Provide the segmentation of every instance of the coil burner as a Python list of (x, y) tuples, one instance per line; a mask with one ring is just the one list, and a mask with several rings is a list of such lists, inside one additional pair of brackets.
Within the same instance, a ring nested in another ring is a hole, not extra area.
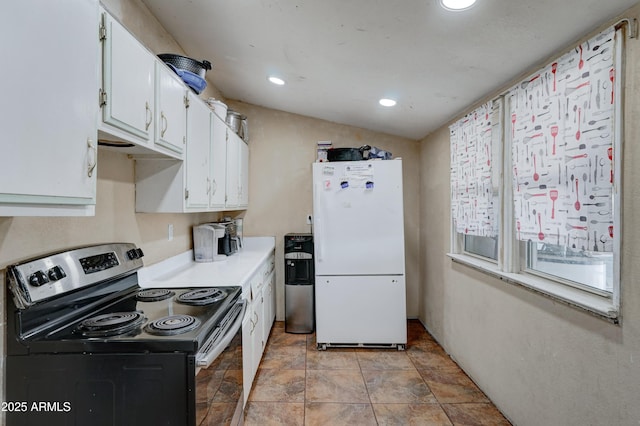
[(204, 288), (188, 291), (177, 296), (177, 301), (184, 304), (200, 306), (212, 304), (222, 300), (226, 298), (227, 294), (226, 292), (217, 288)]
[(144, 323), (146, 319), (142, 313), (133, 311), (135, 312), (118, 312), (99, 315), (85, 320), (80, 323), (78, 329), (84, 336), (93, 337), (98, 337), (119, 335), (128, 333), (138, 328)]
[(151, 322), (145, 327), (145, 331), (151, 334), (164, 336), (181, 334), (192, 330), (200, 326), (200, 320), (189, 315), (171, 315)]
[(167, 299), (173, 297), (176, 293), (167, 289), (149, 289), (147, 290), (142, 290), (137, 293), (136, 298), (138, 301), (149, 302), (159, 301)]

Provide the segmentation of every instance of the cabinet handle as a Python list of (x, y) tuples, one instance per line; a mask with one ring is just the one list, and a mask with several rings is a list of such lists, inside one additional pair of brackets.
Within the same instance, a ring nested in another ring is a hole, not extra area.
[(163, 125), (163, 127), (161, 131), (161, 137), (164, 137), (164, 135), (168, 127), (168, 121), (165, 115), (164, 116), (164, 112), (161, 112), (161, 121)]
[(152, 121), (152, 112), (149, 106), (149, 104), (147, 101), (145, 104), (145, 119), (146, 117), (145, 126), (145, 130), (148, 130), (150, 125)]
[(212, 195), (214, 195), (216, 193), (217, 189), (217, 183), (215, 179), (213, 179), (213, 190)]
[(87, 144), (89, 152), (88, 158), (87, 169), (87, 173), (88, 177), (92, 177), (93, 173), (94, 170), (97, 164), (97, 150), (93, 142), (89, 137), (87, 140)]
[(207, 189), (206, 193), (209, 195), (211, 191), (211, 182), (209, 178), (207, 176)]

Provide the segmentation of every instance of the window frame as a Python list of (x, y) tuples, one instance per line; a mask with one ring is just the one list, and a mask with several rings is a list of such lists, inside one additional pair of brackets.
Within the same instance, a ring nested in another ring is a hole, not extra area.
[(613, 150), (614, 154), (613, 169), (614, 174), (612, 199), (614, 228), (613, 245), (613, 287), (611, 293), (586, 286), (578, 285), (562, 278), (527, 268), (526, 256), (528, 255), (527, 244), (516, 239), (512, 177), (504, 171), (512, 171), (512, 146), (511, 133), (507, 130), (510, 123), (510, 107), (507, 93), (500, 95), (494, 102), (498, 100), (501, 112), (500, 135), (500, 169), (495, 171), (500, 175), (499, 198), (497, 261), (465, 250), (464, 234), (457, 232), (451, 219), (451, 252), (447, 254), (453, 261), (471, 267), (508, 283), (525, 287), (547, 297), (584, 310), (596, 316), (617, 324), (620, 320), (621, 288), (621, 253), (623, 229), (622, 224), (622, 164), (624, 133), (624, 66), (624, 52), (629, 29), (621, 25), (615, 27), (616, 43), (614, 64), (617, 73), (614, 83), (614, 90), (617, 95), (615, 102)]

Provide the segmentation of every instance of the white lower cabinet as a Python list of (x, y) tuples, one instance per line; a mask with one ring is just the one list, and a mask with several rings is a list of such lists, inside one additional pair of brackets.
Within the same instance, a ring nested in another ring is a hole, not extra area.
[(253, 342), (252, 344), (254, 328), (252, 309), (249, 306), (246, 310), (242, 325), (242, 341), (243, 363), (243, 388), (244, 398), (243, 405), (246, 405), (251, 389), (255, 373), (253, 369)]
[[(275, 315), (275, 301), (274, 280), (275, 274), (272, 270), (272, 260), (274, 256), (273, 254), (259, 266), (256, 272), (250, 279), (248, 292), (245, 296), (248, 304), (242, 326), (243, 362), (243, 384), (245, 405), (247, 400), (267, 343)], [(266, 270), (272, 271), (268, 274), (268, 279), (264, 280)]]
[(275, 319), (275, 272), (271, 272), (268, 277), (263, 286), (263, 297), (264, 301), (263, 306), (263, 336), (266, 342), (268, 338)]

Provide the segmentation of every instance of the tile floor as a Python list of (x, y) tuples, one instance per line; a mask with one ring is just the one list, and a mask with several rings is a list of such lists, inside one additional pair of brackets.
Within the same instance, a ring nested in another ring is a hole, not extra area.
[(284, 322), (276, 322), (266, 347), (245, 411), (245, 425), (421, 425), (511, 425), (498, 410), (417, 321), (409, 320), (408, 325), (408, 343), (406, 352), (387, 349), (331, 349), (317, 352), (314, 334), (302, 335), (284, 333)]

